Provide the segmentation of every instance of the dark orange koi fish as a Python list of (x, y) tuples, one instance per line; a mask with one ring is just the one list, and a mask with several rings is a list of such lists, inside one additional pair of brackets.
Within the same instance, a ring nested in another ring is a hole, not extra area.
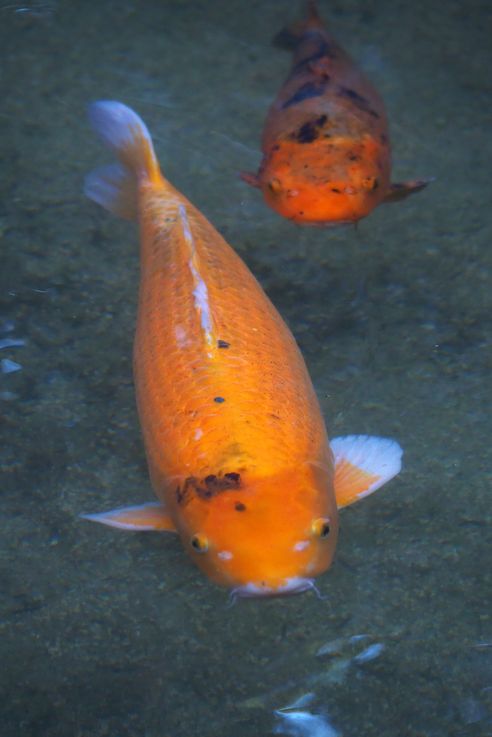
[(326, 29), (317, 11), (315, 2), (309, 2), (307, 18), (277, 35), (277, 42), (294, 48), (293, 68), (268, 113), (262, 137), (263, 159), (257, 174), (243, 173), (242, 178), (251, 185), (260, 188), (267, 204), (281, 215), (297, 223), (318, 226), (330, 226), (353, 223), (366, 216), (380, 203), (399, 200), (424, 188), (429, 180), (417, 180), (394, 184), (390, 184), (391, 156), (387, 119), (382, 99), (367, 78)]

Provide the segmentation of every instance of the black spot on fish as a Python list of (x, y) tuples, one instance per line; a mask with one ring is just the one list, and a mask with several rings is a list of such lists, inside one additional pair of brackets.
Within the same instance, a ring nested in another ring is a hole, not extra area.
[(376, 118), (380, 117), (378, 113), (371, 108), (368, 100), (353, 89), (341, 86), (338, 93), (340, 97), (345, 97), (349, 99), (361, 110)]
[(218, 397), (214, 397), (214, 402), (221, 404), (220, 403), (225, 403), (225, 399), (223, 397), (217, 396)]
[(329, 81), (329, 77), (328, 77), (322, 81), (307, 82), (300, 87), (282, 106), (282, 109), (285, 109), (304, 101), (304, 100), (320, 96), (324, 93), (326, 87)]
[(225, 349), (229, 348), (230, 347), (230, 343), (227, 342), (227, 341), (219, 339), (217, 342), (218, 348)]
[(241, 502), (236, 502), (235, 506), (235, 510), (241, 512), (246, 510), (246, 505)]
[(324, 114), (314, 120), (308, 121), (301, 126), (298, 130), (291, 134), (291, 138), (300, 143), (311, 143), (319, 137), (321, 127), (322, 127), (327, 120), (327, 115)]
[(350, 88), (345, 87), (341, 86), (338, 93), (342, 96), (346, 96), (355, 102), (360, 106), (368, 107), (368, 101), (362, 96), (354, 90)]

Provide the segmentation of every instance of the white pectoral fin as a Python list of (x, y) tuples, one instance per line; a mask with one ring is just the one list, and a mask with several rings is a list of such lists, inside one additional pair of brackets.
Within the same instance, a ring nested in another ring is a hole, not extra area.
[(349, 505), (370, 494), (379, 488), (401, 471), (402, 449), (396, 441), (387, 438), (359, 435), (353, 435), (332, 439), (331, 446), (335, 463), (335, 492), (338, 509)]
[(167, 531), (176, 532), (175, 526), (164, 506), (158, 502), (151, 502), (140, 505), (117, 508), (106, 512), (91, 514), (81, 514), (81, 518), (97, 522), (121, 529), (136, 531)]

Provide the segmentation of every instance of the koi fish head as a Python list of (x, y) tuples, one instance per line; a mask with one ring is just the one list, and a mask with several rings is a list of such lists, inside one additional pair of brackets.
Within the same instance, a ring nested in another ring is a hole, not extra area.
[(285, 474), (271, 478), (248, 480), (246, 476), (236, 488), (227, 488), (207, 498), (193, 498), (183, 511), (185, 530), (181, 530), (184, 543), (197, 565), (216, 583), (231, 588), (234, 596), (256, 597), (299, 593), (313, 587), (313, 579), (328, 568), (334, 555), (338, 528), (337, 511), (331, 486), (332, 481), (328, 471), (307, 465), (303, 473)]
[(274, 145), (264, 159), (257, 179), (267, 204), (285, 218), (301, 224), (326, 227), (352, 223), (368, 215), (387, 195), (389, 183), (389, 149), (376, 143), (372, 137), (356, 141), (343, 137), (319, 136), (310, 141), (309, 136), (315, 134), (309, 129), (302, 134), (298, 131)]

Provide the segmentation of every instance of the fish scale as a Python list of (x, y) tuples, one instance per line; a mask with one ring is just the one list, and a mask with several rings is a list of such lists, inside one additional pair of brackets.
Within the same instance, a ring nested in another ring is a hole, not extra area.
[[(178, 220), (169, 223), (167, 229), (151, 215), (146, 215), (145, 197), (149, 197), (151, 208), (155, 205), (156, 194), (151, 192), (142, 198), (142, 277), (135, 351), (136, 381), (139, 409), (147, 418), (145, 436), (147, 452), (158, 475), (200, 474), (219, 471), (224, 461), (223, 448), (235, 444), (241, 448), (241, 456), (262, 472), (284, 467), (306, 457), (319, 458), (326, 439), (322, 417), (302, 358), (293, 338), (254, 278), (235, 253), (190, 203), (186, 205), (200, 277), (207, 286), (209, 307), (214, 324), (213, 347), (207, 345), (200, 322), (200, 315), (193, 299), (193, 280), (189, 262), (192, 255)], [(176, 325), (182, 327), (184, 334), (180, 345), (176, 337)], [(227, 340), (229, 348), (217, 348), (219, 339)], [(202, 437), (193, 444), (196, 431), (202, 431)], [(214, 401), (215, 397), (225, 398), (221, 405)], [(169, 203), (169, 195), (161, 198)]]

